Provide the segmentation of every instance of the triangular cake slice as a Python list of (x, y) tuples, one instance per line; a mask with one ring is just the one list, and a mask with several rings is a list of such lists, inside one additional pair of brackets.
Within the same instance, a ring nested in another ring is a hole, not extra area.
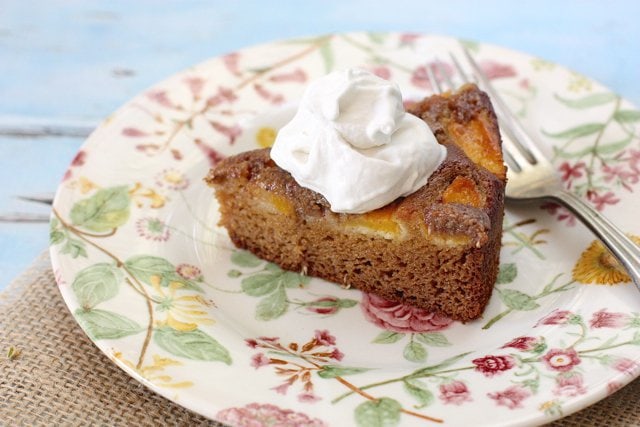
[(328, 203), (322, 195), (298, 185), (289, 173), (277, 166), (270, 158), (269, 149), (254, 150), (227, 158), (210, 171), (205, 181), (214, 188), (220, 205), (221, 221), (234, 244), (286, 269), (303, 273), (445, 315), (455, 320), (468, 321), (480, 317), (489, 300), (497, 275), (501, 240), (506, 169), (502, 157), (500, 136), (495, 115), (487, 95), (474, 85), (465, 85), (454, 93), (432, 96), (410, 107), (408, 111), (428, 122), (439, 143), (447, 147), (447, 157), (422, 188), (377, 210), (362, 214), (340, 214), (332, 212)]

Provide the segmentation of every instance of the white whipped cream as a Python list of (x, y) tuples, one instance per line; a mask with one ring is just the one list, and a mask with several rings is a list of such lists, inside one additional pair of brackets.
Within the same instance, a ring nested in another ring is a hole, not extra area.
[(386, 205), (399, 197), (409, 195), (424, 185), (446, 156), (446, 148), (438, 143), (430, 129), (424, 121), (404, 111), (401, 94), (397, 85), (362, 69), (349, 69), (331, 73), (311, 83), (305, 91), (296, 114), (291, 121), (279, 131), (271, 151), (271, 157), (277, 165), (289, 172), (300, 185), (322, 194), (330, 204), (332, 211), (340, 213), (364, 213)]

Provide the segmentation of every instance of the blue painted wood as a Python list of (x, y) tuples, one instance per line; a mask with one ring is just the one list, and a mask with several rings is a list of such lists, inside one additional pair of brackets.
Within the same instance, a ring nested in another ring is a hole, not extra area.
[[(36, 194), (55, 189), (68, 165), (83, 141), (82, 139), (54, 138), (33, 140), (14, 138), (0, 138), (0, 156), (3, 160), (0, 169), (0, 180), (3, 184), (0, 189), (0, 212), (27, 212), (44, 215), (48, 215), (50, 209), (44, 205), (19, 200), (14, 196), (22, 194)], [(28, 266), (30, 262), (48, 246), (48, 224), (14, 224), (0, 223), (0, 290)]]
[[(512, 0), (448, 1), (398, 0), (377, 3), (370, 0), (330, 1), (176, 1), (21, 0), (3, 2), (0, 6), (0, 125), (35, 120), (64, 123), (75, 122), (94, 123), (145, 88), (177, 71), (208, 58), (245, 46), (275, 39), (337, 31), (370, 30), (414, 31), (445, 34), (493, 43), (524, 51), (564, 65), (600, 81), (639, 105), (640, 35), (640, 1), (601, 2), (585, 0), (518, 2)], [(35, 211), (42, 208), (26, 205), (11, 198), (13, 194), (51, 192), (82, 141), (77, 138), (2, 138), (0, 142), (0, 183), (0, 212), (19, 209)], [(0, 290), (47, 245), (46, 226), (28, 225), (0, 225)]]

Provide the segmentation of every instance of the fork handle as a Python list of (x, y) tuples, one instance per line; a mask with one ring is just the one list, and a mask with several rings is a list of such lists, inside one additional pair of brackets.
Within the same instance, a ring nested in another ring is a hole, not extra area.
[(579, 197), (572, 193), (563, 190), (559, 190), (551, 196), (556, 200), (564, 205), (580, 219), (602, 242), (616, 259), (621, 263), (628, 273), (634, 284), (640, 289), (640, 248), (617, 227), (609, 220), (585, 202)]

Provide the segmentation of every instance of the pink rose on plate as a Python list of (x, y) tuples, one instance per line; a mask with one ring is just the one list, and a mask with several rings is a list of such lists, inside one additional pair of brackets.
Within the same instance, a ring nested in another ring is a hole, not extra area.
[(628, 358), (623, 357), (615, 360), (612, 365), (614, 369), (615, 369), (628, 375), (633, 376), (637, 371), (640, 366), (637, 362)]
[(466, 384), (461, 381), (455, 380), (448, 383), (443, 384), (439, 386), (440, 393), (439, 398), (446, 404), (451, 404), (460, 405), (467, 401), (471, 401), (470, 392)]
[(286, 395), (288, 390), (292, 383), (288, 381), (284, 381), (286, 382), (280, 384), (280, 385), (269, 388), (277, 393), (282, 395)]
[(331, 296), (322, 297), (308, 304), (305, 308), (309, 311), (315, 313), (324, 315), (328, 315), (335, 314), (340, 308), (340, 301), (338, 298)]
[[(539, 337), (522, 336), (509, 341), (500, 348), (512, 348), (523, 351), (529, 351), (536, 350), (539, 345), (544, 345), (544, 337)], [(542, 351), (541, 349), (537, 351)]]
[(372, 294), (363, 293), (363, 297), (361, 305), (365, 318), (381, 328), (400, 333), (427, 332), (439, 331), (448, 327), (452, 322), (452, 320), (444, 316), (430, 312), (425, 310), (400, 303), (390, 301)]
[(590, 323), (591, 328), (620, 328), (626, 326), (628, 322), (628, 315), (624, 313), (608, 312), (605, 308), (594, 313), (589, 323)]
[(311, 392), (304, 392), (298, 395), (298, 401), (302, 402), (303, 403), (314, 403), (321, 400), (321, 398)]
[(583, 377), (581, 373), (571, 372), (573, 373), (561, 374), (556, 377), (556, 387), (553, 392), (555, 394), (559, 396), (565, 396), (572, 397), (587, 393), (587, 389), (583, 385)]
[(303, 413), (281, 408), (271, 404), (251, 403), (242, 407), (236, 407), (228, 408), (218, 412), (216, 416), (217, 420), (235, 426), (272, 426), (289, 427), (323, 427), (328, 424), (316, 418), (312, 418)]
[(536, 326), (543, 325), (563, 325), (567, 323), (569, 319), (572, 314), (570, 311), (564, 310), (558, 310), (556, 309), (548, 315), (543, 318), (539, 320)]
[(183, 80), (187, 86), (194, 97), (198, 99), (206, 82), (203, 78), (199, 77), (188, 77)]
[(490, 355), (472, 360), (472, 363), (476, 366), (475, 370), (482, 373), (487, 377), (491, 377), (499, 373), (510, 369), (515, 366), (515, 362), (512, 356), (496, 356)]
[(487, 78), (492, 79), (509, 77), (513, 77), (517, 75), (516, 70), (512, 66), (507, 64), (499, 63), (495, 61), (487, 60), (489, 61), (483, 61), (479, 64), (481, 69), (487, 77)]
[(549, 369), (561, 372), (568, 372), (575, 366), (582, 362), (574, 348), (570, 348), (568, 349), (551, 349), (541, 359)]
[(270, 359), (262, 353), (258, 353), (254, 355), (253, 355), (251, 359), (251, 366), (252, 366), (257, 369), (260, 367), (269, 365), (270, 361)]
[(336, 343), (336, 339), (333, 335), (332, 336), (328, 330), (316, 330), (314, 336), (314, 337), (318, 344), (328, 346), (335, 345)]
[(340, 361), (344, 358), (344, 353), (341, 352), (338, 348), (334, 348), (332, 352), (328, 355), (328, 357), (335, 360)]
[(450, 78), (453, 74), (453, 66), (447, 63), (439, 61), (434, 61), (422, 66), (417, 67), (412, 73), (411, 82), (414, 86), (425, 89), (432, 89), (427, 67), (429, 67), (438, 83)]
[(382, 65), (376, 65), (378, 66), (371, 67), (370, 70), (372, 73), (381, 78), (386, 80), (390, 80), (391, 78), (391, 71), (389, 67)]
[(413, 46), (416, 40), (422, 36), (421, 34), (415, 33), (405, 33), (400, 36), (400, 46), (407, 46), (405, 45)]
[(625, 385), (619, 382), (613, 381), (607, 384), (607, 394), (610, 395), (621, 389), (621, 388)]
[(520, 386), (512, 386), (503, 391), (495, 392), (486, 394), (492, 399), (494, 399), (499, 406), (505, 406), (510, 409), (521, 408), (523, 400), (531, 396), (530, 392), (524, 388)]
[(297, 68), (297, 69), (289, 73), (283, 73), (272, 75), (268, 80), (275, 82), (292, 82), (303, 83), (307, 81), (307, 75), (305, 71), (301, 68)]

